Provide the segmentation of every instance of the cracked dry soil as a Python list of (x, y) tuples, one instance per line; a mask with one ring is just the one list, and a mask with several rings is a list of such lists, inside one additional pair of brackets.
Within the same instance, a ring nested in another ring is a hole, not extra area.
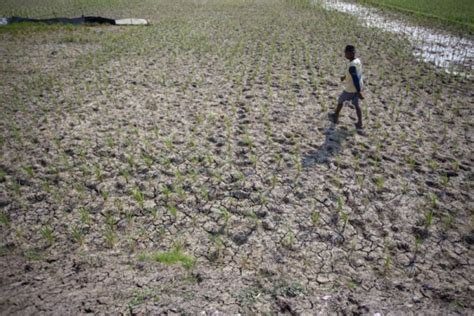
[[(352, 17), (318, 8), (302, 8), (283, 1), (147, 1), (129, 13), (153, 21), (150, 27), (22, 27), (0, 30), (1, 99), (0, 226), (0, 311), (2, 315), (55, 314), (235, 313), (428, 313), (471, 314), (473, 310), (473, 207), (472, 192), (473, 80), (450, 76), (413, 59), (407, 43), (396, 36), (360, 26), (354, 29)], [(350, 41), (356, 45), (365, 67), (366, 98), (363, 102), (365, 130), (361, 136), (354, 131), (355, 110), (344, 107), (339, 124), (333, 127), (327, 118), (341, 88), (337, 80), (345, 64), (340, 50)], [(140, 254), (171, 251), (177, 247), (196, 260), (192, 266), (140, 260)]]

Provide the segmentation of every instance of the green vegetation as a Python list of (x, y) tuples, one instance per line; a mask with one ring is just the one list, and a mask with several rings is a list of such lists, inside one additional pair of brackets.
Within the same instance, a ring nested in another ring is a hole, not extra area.
[(144, 203), (145, 199), (143, 192), (140, 189), (140, 188), (137, 187), (131, 190), (133, 191), (131, 192), (134, 199), (142, 209), (144, 207)]
[(317, 226), (320, 220), (320, 213), (315, 211), (314, 210), (311, 214), (311, 221), (314, 226)]
[(54, 245), (53, 244), (55, 239), (54, 236), (54, 232), (53, 228), (49, 225), (44, 225), (46, 226), (42, 226), (40, 230), (40, 233), (43, 239), (47, 242), (48, 246)]
[(434, 18), (450, 22), (467, 26), (474, 29), (474, 6), (472, 0), (391, 0), (363, 0), (362, 2), (410, 13), (430, 18)]
[(154, 261), (162, 263), (166, 265), (173, 265), (179, 262), (184, 268), (188, 270), (193, 268), (197, 260), (192, 256), (185, 254), (180, 246), (175, 246), (174, 249), (168, 252), (144, 253), (140, 254), (138, 258), (140, 262), (141, 261)]
[(71, 236), (74, 241), (80, 246), (82, 246), (84, 243), (84, 239), (85, 237), (83, 232), (81, 228), (77, 226), (73, 226), (71, 229)]
[(11, 224), (11, 220), (9, 214), (8, 214), (4, 212), (0, 212), (0, 224), (8, 228)]

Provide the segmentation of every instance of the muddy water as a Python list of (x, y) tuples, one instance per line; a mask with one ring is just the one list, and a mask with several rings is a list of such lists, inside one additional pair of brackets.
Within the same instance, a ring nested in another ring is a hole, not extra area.
[(315, 3), (320, 4), (327, 9), (347, 13), (357, 17), (368, 27), (375, 27), (390, 32), (399, 34), (408, 39), (413, 46), (413, 54), (418, 58), (426, 62), (431, 63), (451, 73), (470, 77), (474, 69), (474, 42), (467, 38), (460, 37), (438, 29), (423, 27), (401, 20), (386, 16), (380, 10), (353, 3), (349, 3), (337, 0), (314, 0)]

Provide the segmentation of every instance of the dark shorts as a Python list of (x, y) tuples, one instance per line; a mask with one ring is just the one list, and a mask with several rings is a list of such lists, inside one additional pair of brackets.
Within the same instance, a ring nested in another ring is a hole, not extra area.
[(338, 104), (342, 104), (347, 101), (351, 101), (353, 105), (358, 106), (359, 104), (359, 94), (357, 93), (351, 93), (344, 91), (339, 95), (338, 100)]

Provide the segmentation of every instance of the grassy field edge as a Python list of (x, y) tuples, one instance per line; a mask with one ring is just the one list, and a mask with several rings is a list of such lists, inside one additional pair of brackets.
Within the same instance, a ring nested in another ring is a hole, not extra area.
[(442, 17), (438, 15), (427, 13), (420, 11), (410, 9), (395, 5), (382, 3), (372, 0), (362, 0), (361, 3), (375, 7), (392, 10), (393, 11), (407, 14), (418, 17), (424, 18), (427, 22), (434, 21), (441, 23), (445, 25), (453, 27), (458, 30), (462, 31), (474, 32), (474, 23), (468, 23), (453, 19)]

